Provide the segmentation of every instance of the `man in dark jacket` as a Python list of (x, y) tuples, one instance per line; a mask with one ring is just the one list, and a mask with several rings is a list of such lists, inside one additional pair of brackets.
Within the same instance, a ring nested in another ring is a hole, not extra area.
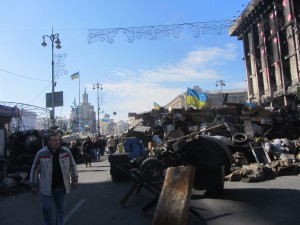
[(101, 156), (103, 156), (105, 152), (105, 148), (107, 144), (106, 139), (104, 137), (100, 137), (99, 143), (100, 151)]
[(93, 148), (93, 142), (91, 141), (89, 136), (87, 136), (86, 140), (83, 142), (82, 149), (85, 159), (86, 168), (88, 165), (88, 163), (91, 167), (91, 155)]
[(93, 146), (95, 157), (95, 158), (98, 162), (100, 159), (101, 154), (100, 151), (100, 137), (98, 136), (96, 136), (93, 141)]

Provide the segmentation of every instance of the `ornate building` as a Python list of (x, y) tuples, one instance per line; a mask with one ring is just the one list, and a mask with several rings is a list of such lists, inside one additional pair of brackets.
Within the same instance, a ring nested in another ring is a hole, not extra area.
[(89, 103), (88, 99), (88, 95), (86, 92), (86, 88), (83, 95), (83, 100), (80, 106), (80, 122), (81, 126), (84, 130), (89, 132), (94, 133), (96, 132), (96, 113), (94, 109), (94, 106)]
[(300, 54), (299, 52), (300, 48), (299, 36), (300, 30), (300, 0), (252, 0), (238, 18), (234, 22), (229, 31), (229, 36), (237, 36), (238, 40), (243, 40), (244, 55), (243, 59), (245, 63), (246, 73), (246, 77), (248, 88), (248, 101), (260, 103), (266, 106), (280, 107), (295, 104), (297, 88), (299, 86)]

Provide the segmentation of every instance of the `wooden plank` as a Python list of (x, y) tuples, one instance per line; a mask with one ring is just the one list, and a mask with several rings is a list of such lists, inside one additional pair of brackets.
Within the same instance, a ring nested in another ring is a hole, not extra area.
[(152, 225), (186, 225), (187, 223), (190, 202), (195, 172), (195, 166), (183, 166), (181, 167), (171, 167), (167, 168), (166, 175), (164, 181), (162, 190), (160, 194)]
[[(263, 143), (253, 143), (252, 145), (250, 141), (249, 144), (249, 145), (255, 158), (257, 163), (261, 163), (266, 164), (271, 163), (271, 160), (267, 152), (267, 151), (264, 146)], [(258, 146), (255, 146), (256, 145)]]

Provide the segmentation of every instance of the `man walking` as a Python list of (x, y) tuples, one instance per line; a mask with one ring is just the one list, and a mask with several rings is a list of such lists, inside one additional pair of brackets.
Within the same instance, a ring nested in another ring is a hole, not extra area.
[(87, 136), (85, 141), (83, 142), (82, 146), (82, 150), (84, 155), (86, 167), (88, 167), (88, 163), (90, 167), (91, 165), (91, 155), (93, 147), (93, 143), (90, 138), (91, 137)]
[(94, 152), (96, 161), (99, 161), (100, 159), (101, 154), (100, 151), (100, 138), (101, 137), (97, 136), (95, 138), (94, 136), (93, 144)]
[[(41, 196), (41, 206), (44, 218), (44, 225), (63, 225), (65, 195), (70, 192), (71, 184), (73, 188), (77, 188), (78, 184), (78, 174), (75, 161), (70, 150), (68, 148), (61, 146), (61, 136), (57, 133), (54, 132), (48, 135), (48, 146), (45, 147), (38, 151), (35, 158), (31, 169), (30, 178), (31, 187), (34, 193), (40, 192)], [(53, 224), (52, 217), (52, 208), (53, 202), (55, 203), (56, 215), (56, 222)], [(38, 186), (38, 181), (39, 183), (39, 189)]]
[(105, 150), (106, 144), (107, 146), (106, 139), (104, 137), (100, 137), (100, 141), (99, 139), (100, 145), (99, 143), (100, 147), (100, 152), (101, 156), (104, 156)]
[(111, 135), (107, 142), (108, 150), (109, 148), (110, 155), (114, 153), (115, 151), (115, 142), (114, 137), (115, 136)]

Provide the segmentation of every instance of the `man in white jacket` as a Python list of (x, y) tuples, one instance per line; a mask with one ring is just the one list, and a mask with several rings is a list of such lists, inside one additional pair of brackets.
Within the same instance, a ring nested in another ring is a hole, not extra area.
[(30, 182), (34, 193), (40, 192), (41, 196), (41, 206), (44, 217), (44, 225), (53, 225), (52, 218), (52, 206), (54, 200), (56, 211), (56, 225), (63, 225), (65, 195), (70, 192), (71, 186), (76, 189), (78, 185), (78, 174), (75, 161), (70, 150), (68, 148), (61, 146), (61, 136), (57, 133), (54, 132), (48, 135), (48, 146), (43, 148), (37, 152), (36, 156), (31, 169), (30, 178)]

